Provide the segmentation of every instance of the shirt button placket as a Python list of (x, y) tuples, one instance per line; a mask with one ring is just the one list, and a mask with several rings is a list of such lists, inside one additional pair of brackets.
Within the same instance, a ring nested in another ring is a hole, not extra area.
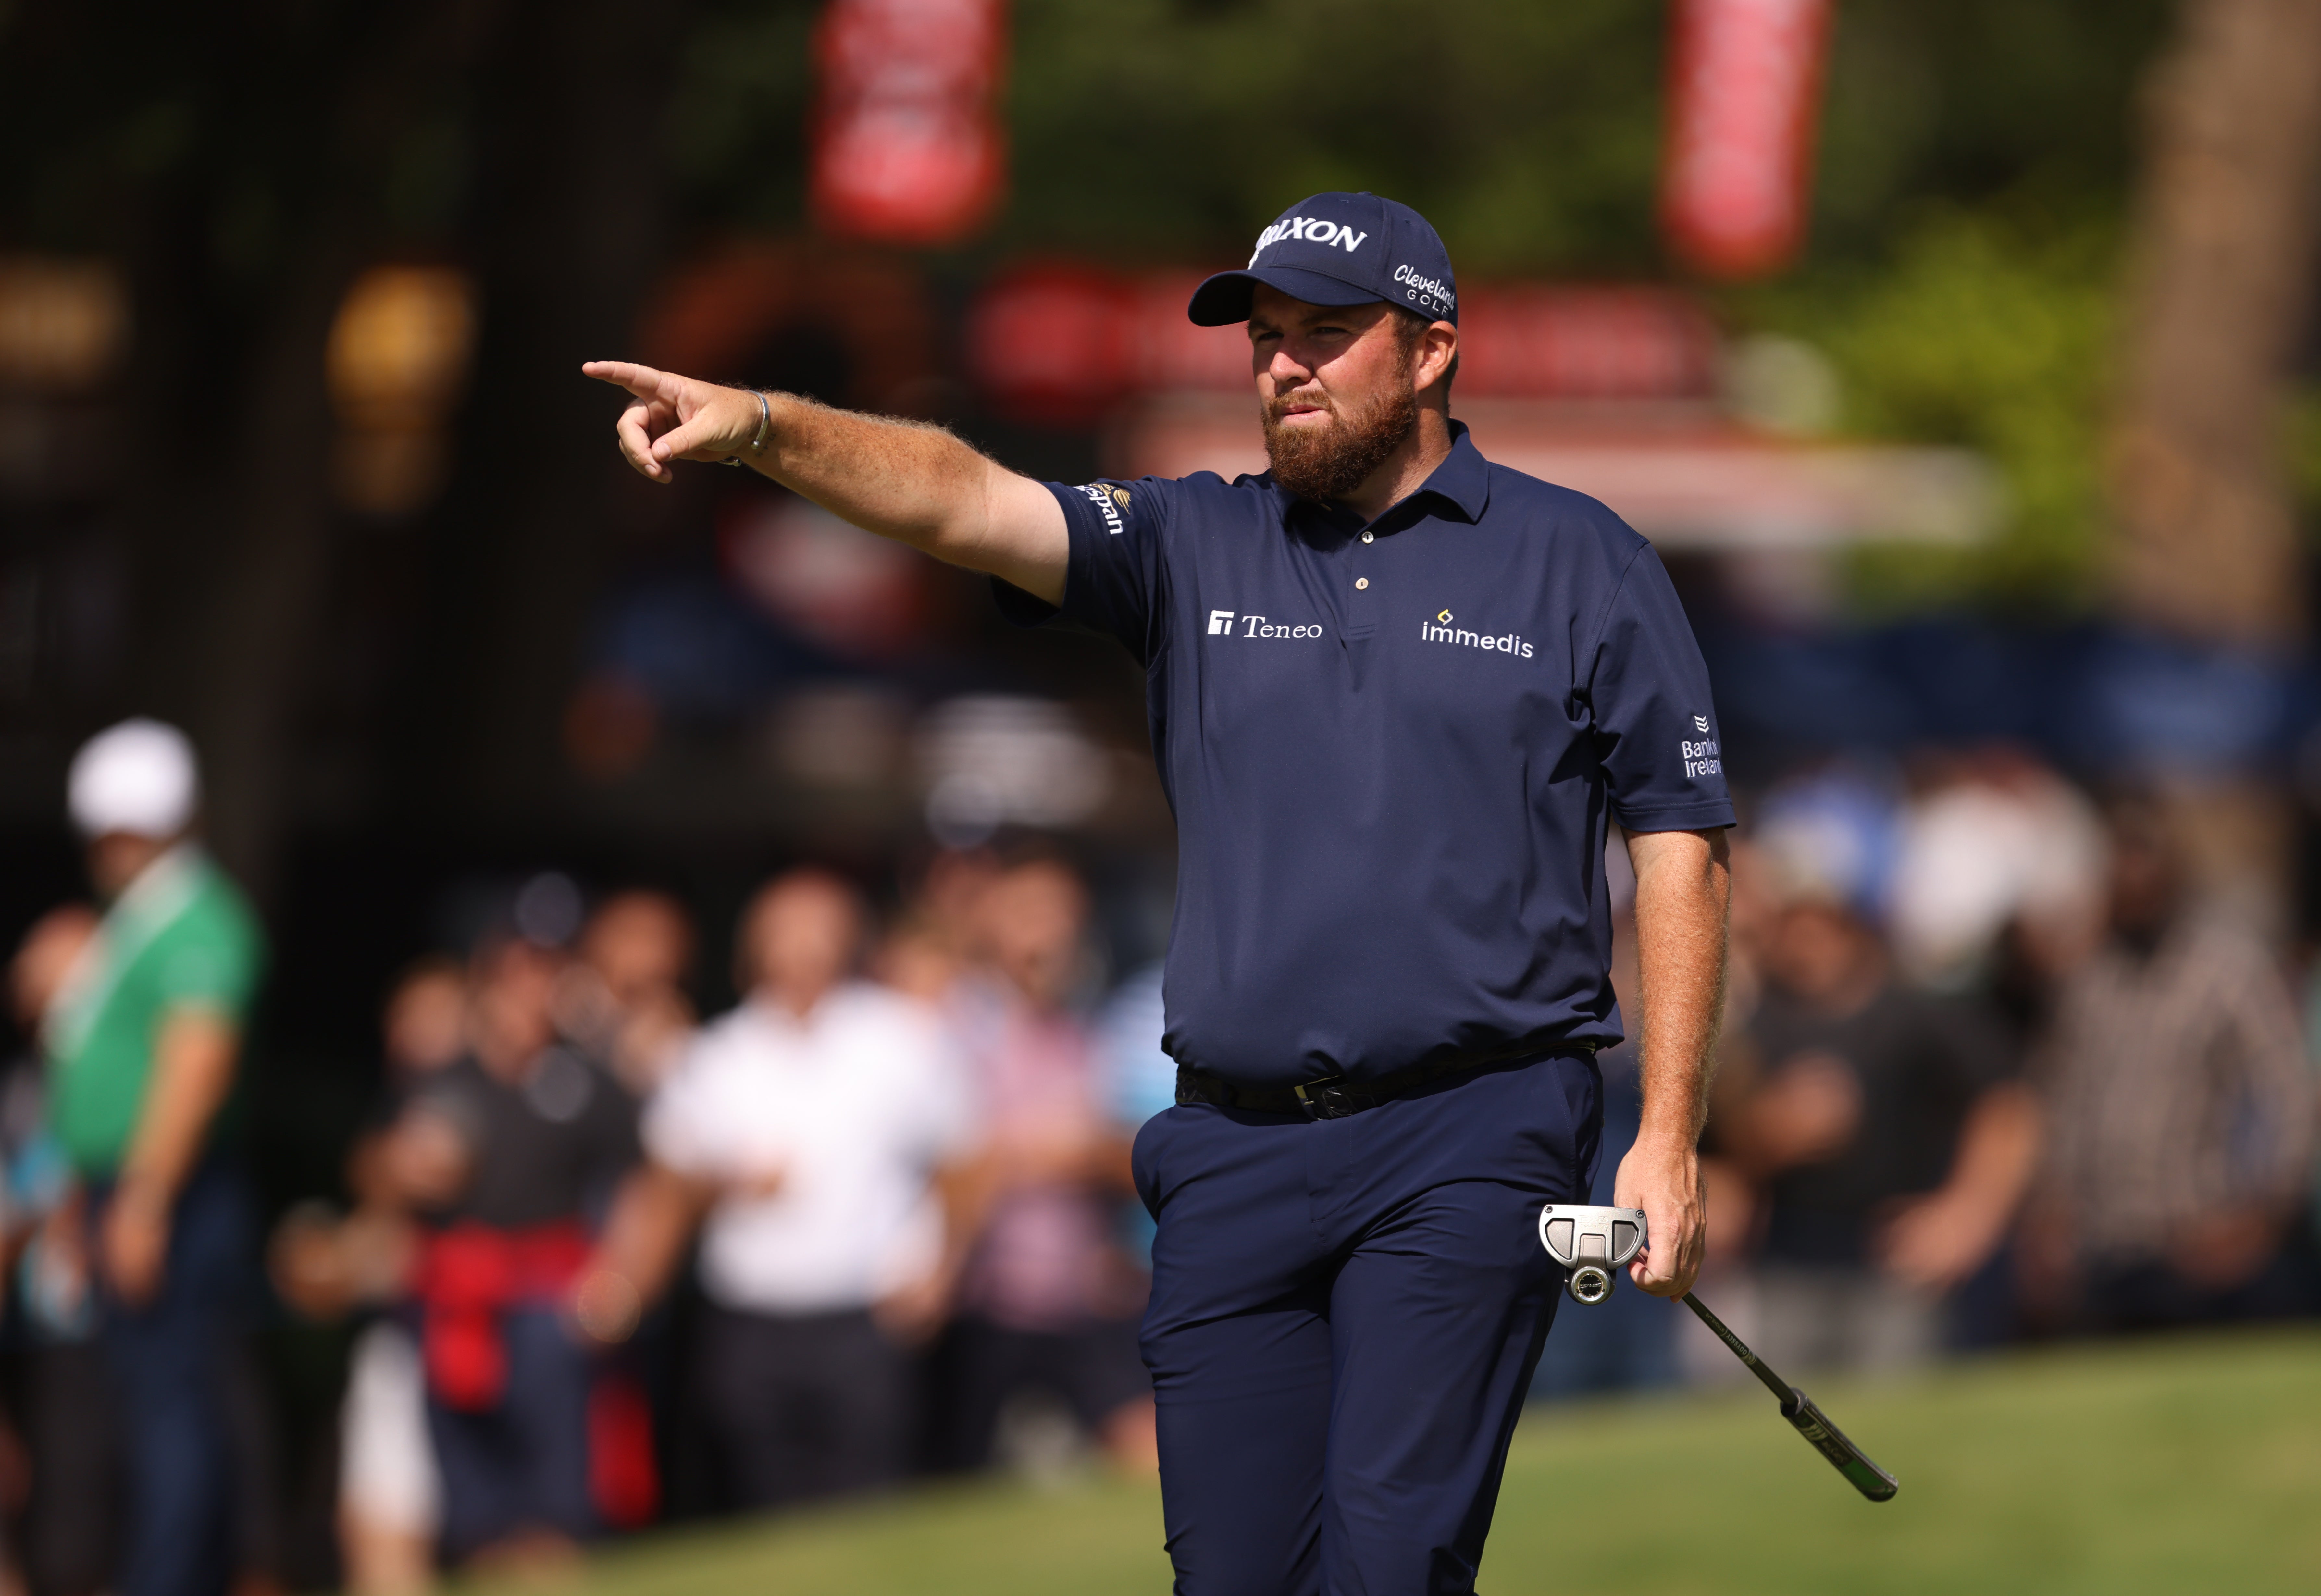
[(1376, 534), (1366, 528), (1351, 552), (1352, 579), (1347, 596), (1348, 635), (1352, 636), (1365, 635), (1376, 630), (1379, 590), (1373, 580), (1375, 563), (1371, 552)]

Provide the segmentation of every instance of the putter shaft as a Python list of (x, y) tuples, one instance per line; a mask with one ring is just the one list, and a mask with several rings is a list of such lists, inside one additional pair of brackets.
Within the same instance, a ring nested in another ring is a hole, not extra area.
[(1781, 1415), (1869, 1500), (1890, 1500), (1899, 1488), (1894, 1477), (1860, 1451), (1801, 1391), (1783, 1381), (1692, 1293), (1688, 1292), (1682, 1300), (1779, 1400)]

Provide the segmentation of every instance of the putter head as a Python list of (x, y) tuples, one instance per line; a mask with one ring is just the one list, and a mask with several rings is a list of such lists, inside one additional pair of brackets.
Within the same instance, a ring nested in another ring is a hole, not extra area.
[(1558, 1264), (1571, 1272), (1567, 1287), (1573, 1300), (1587, 1306), (1600, 1303), (1611, 1295), (1617, 1270), (1631, 1263), (1648, 1240), (1645, 1216), (1642, 1209), (1616, 1207), (1550, 1203), (1542, 1208), (1537, 1225), (1542, 1245)]
[(1899, 1491), (1896, 1478), (1861, 1452), (1799, 1388), (1790, 1387), (1790, 1397), (1780, 1404), (1781, 1415), (1848, 1480), (1862, 1496), (1872, 1501), (1890, 1500)]

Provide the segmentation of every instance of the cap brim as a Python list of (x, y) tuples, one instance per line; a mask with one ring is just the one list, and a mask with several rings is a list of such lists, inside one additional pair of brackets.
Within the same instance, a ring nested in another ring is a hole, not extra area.
[(1261, 282), (1303, 302), (1317, 306), (1342, 306), (1381, 301), (1377, 293), (1327, 275), (1297, 269), (1271, 267), (1220, 272), (1201, 282), (1188, 303), (1188, 315), (1193, 324), (1215, 327), (1245, 322), (1251, 317), (1254, 287)]

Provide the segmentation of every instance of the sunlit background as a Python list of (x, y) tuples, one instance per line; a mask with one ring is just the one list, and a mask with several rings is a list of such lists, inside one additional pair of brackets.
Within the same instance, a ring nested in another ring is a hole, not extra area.
[[(1262, 470), (1242, 332), (1188, 325), (1187, 293), (1303, 194), (1366, 188), (1415, 205), (1446, 239), (1464, 299), (1455, 409), (1487, 457), (1600, 497), (1659, 547), (1708, 658), (1743, 822), (1864, 805), (1880, 817), (1798, 845), (1884, 916), (1912, 974), (1954, 990), (1997, 977), (1994, 950), (2106, 794), (2133, 786), (2169, 815), (2201, 900), (2264, 939), (2301, 998), (2321, 934), (2321, 679), (2310, 643), (2321, 460), (2321, 348), (2311, 333), (2321, 157), (2321, 6), (2309, 0), (583, 0), (119, 7), (0, 4), (0, 935), (87, 890), (61, 802), (67, 761), (87, 734), (131, 713), (185, 725), (205, 761), (207, 844), (261, 907), (275, 952), (249, 1055), (249, 1156), (271, 1214), (341, 1192), (341, 1163), (378, 1088), (378, 1002), (396, 970), (471, 933), (476, 902), (551, 871), (589, 900), (633, 886), (672, 893), (704, 931), (689, 990), (704, 1014), (729, 1008), (733, 916), (768, 873), (801, 860), (835, 864), (892, 911), (935, 860), (1030, 832), (1061, 841), (1095, 885), (1088, 1000), (1160, 957), (1172, 893), (1172, 831), (1146, 742), (1142, 680), (1108, 642), (1013, 632), (976, 579), (862, 534), (751, 473), (694, 468), (661, 489), (628, 473), (611, 447), (615, 398), (577, 368), (612, 356), (938, 424), (1043, 479)], [(1796, 1546), (1752, 1530), (1628, 1568), (1588, 1553), (1588, 1585), (1554, 1582), (1553, 1490), (1611, 1522), (1693, 1510), (1654, 1483), (1652, 1445), (1796, 1468), (1789, 1511), (1849, 1547), (1813, 1589), (2068, 1589), (2122, 1565), (2107, 1530), (1975, 1565), (1938, 1528), (2011, 1546), (2007, 1492), (1980, 1490), (1972, 1439), (1889, 1393), (1863, 1398), (1946, 1479), (1883, 1561), (1873, 1526), (1770, 1415), (1588, 1418), (1639, 1501), (1528, 1431), (1507, 1500), (1503, 1589), (1772, 1589)], [(732, 1565), (794, 1589), (942, 1590), (960, 1556), (993, 1586), (1160, 1589), (1157, 1512), (1090, 1485), (1100, 1506), (1043, 1518), (1040, 1497), (940, 1498), (927, 1519)], [(346, 1338), (272, 1304), (260, 1332), (278, 1491), (254, 1577), (296, 1591), (337, 1583), (329, 1463)], [(2271, 1343), (2302, 1438), (2274, 1436), (2263, 1491), (2321, 1486), (2311, 1339)], [(1933, 888), (1835, 857), (1915, 825)], [(2321, 1577), (2309, 1522), (2268, 1563), (2234, 1589)], [(2106, 1432), (2114, 1461), (2188, 1446), (2157, 1402), (2150, 1428)], [(1114, 1524), (1117, 1537), (1002, 1577), (1024, 1546)], [(2119, 1386), (2201, 1397), (2192, 1354)], [(2034, 1427), (2107, 1419), (2134, 1396), (2090, 1398)], [(2281, 1232), (2311, 1267), (2310, 1184)], [(1971, 1338), (1982, 1349), (2025, 1333), (1998, 1309)], [(2095, 891), (2100, 844), (2055, 892)], [(923, 1563), (860, 1561), (929, 1536)], [(1685, 1464), (1687, 1493), (1728, 1488)]]

